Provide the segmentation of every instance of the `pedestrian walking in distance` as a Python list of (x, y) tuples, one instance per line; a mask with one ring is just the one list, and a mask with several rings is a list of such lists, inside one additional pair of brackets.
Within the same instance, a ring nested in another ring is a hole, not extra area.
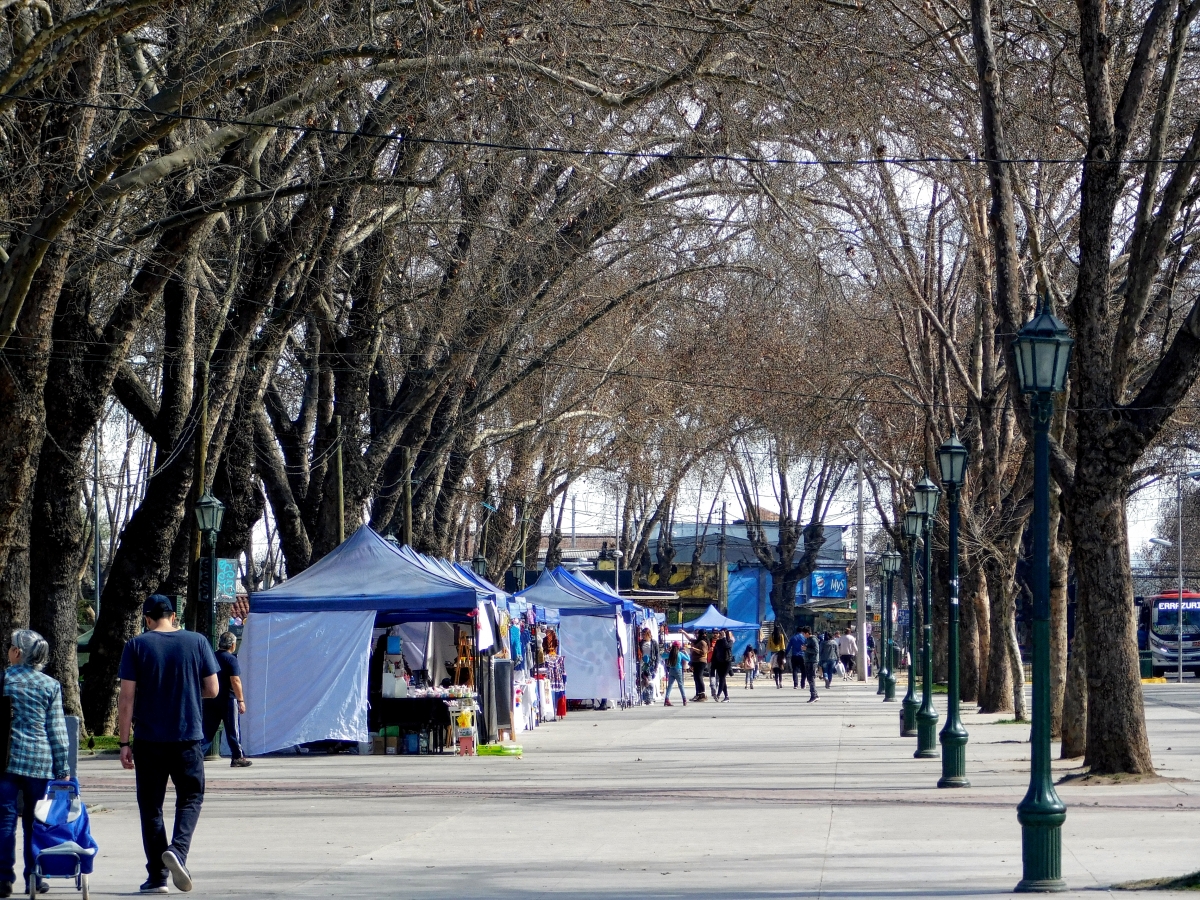
[(742, 662), (745, 674), (745, 689), (753, 689), (758, 673), (758, 656), (755, 647), (751, 644), (746, 647), (743, 653)]
[(816, 687), (816, 671), (820, 652), (819, 643), (809, 627), (805, 626), (800, 630), (804, 637), (803, 667), (810, 691), (809, 703), (819, 700)]
[(844, 677), (848, 679), (854, 670), (857, 653), (857, 643), (853, 634), (848, 632), (839, 638), (839, 655), (844, 667), (845, 673)]
[(232, 632), (224, 632), (220, 636), (216, 658), (219, 667), (218, 680), (218, 696), (204, 701), (204, 740), (206, 744), (213, 741), (219, 727), (223, 722), (225, 729), (225, 736), (231, 751), (231, 767), (248, 767), (253, 764), (244, 754), (240, 744), (240, 714), (245, 714), (246, 708), (240, 674), (240, 666), (236, 656), (237, 638)]
[(679, 643), (672, 643), (666, 657), (667, 681), (664, 706), (672, 706), (670, 699), (670, 692), (673, 684), (678, 686), (680, 696), (683, 706), (688, 705), (683, 684), (683, 671), (684, 651)]
[(821, 642), (820, 649), (820, 662), (826, 689), (830, 689), (838, 658), (838, 642), (836, 633), (831, 634), (827, 632)]
[(706, 700), (705, 683), (705, 672), (709, 650), (704, 631), (699, 631), (691, 647), (691, 661), (692, 671), (696, 692), (693, 701), (702, 701)]
[[(29, 630), (18, 630), (12, 634), (3, 684), (3, 694), (11, 699), (12, 711), (8, 759), (0, 783), (0, 897), (12, 897), (15, 880), (15, 837), (17, 817), (22, 820), (25, 893), (29, 894), (29, 881), (34, 870), (32, 843), (35, 804), (44, 797), (50, 778), (66, 779), (70, 777), (68, 739), (62, 706), (61, 684), (41, 671), (49, 657), (49, 646), (39, 633)], [(48, 881), (38, 878), (36, 893), (46, 893), (49, 889)]]
[[(146, 631), (126, 643), (119, 668), (118, 728), (121, 762), (125, 769), (136, 769), (136, 789), (148, 878), (140, 887), (141, 893), (167, 893), (168, 871), (177, 889), (190, 892), (193, 882), (186, 865), (192, 837), (200, 813), (205, 790), (202, 699), (215, 698), (219, 692), (218, 663), (207, 641), (199, 634), (178, 629), (172, 599), (155, 593), (142, 604)], [(163, 821), (163, 805), (168, 778), (174, 784), (176, 796), (173, 835), (168, 844)], [(136, 740), (130, 745), (131, 729)]]
[(787, 647), (787, 639), (780, 625), (776, 624), (773, 628), (768, 643), (768, 651), (771, 655), (772, 671), (777, 689), (782, 689), (782, 677)]
[(805, 639), (802, 631), (797, 631), (789, 642), (787, 651), (790, 661), (794, 689), (803, 688), (806, 683), (806, 670), (804, 666), (804, 651)]
[(712, 655), (712, 667), (715, 673), (716, 681), (716, 688), (714, 692), (714, 701), (722, 700), (729, 702), (727, 678), (733, 661), (732, 654), (732, 641), (728, 632), (715, 632)]

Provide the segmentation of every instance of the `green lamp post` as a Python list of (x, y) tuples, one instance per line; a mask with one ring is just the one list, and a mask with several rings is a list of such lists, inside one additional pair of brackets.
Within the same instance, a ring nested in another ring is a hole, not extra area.
[(915, 696), (915, 669), (917, 656), (916, 637), (917, 611), (916, 607), (915, 572), (915, 546), (923, 531), (922, 514), (914, 508), (906, 512), (904, 522), (904, 531), (907, 541), (909, 566), (908, 571), (908, 654), (909, 658), (907, 692), (902, 702), (901, 715), (901, 737), (911, 737), (917, 734), (916, 713), (920, 705)]
[(1030, 785), (1017, 810), (1022, 830), (1023, 877), (1014, 890), (1018, 892), (1054, 892), (1067, 890), (1061, 875), (1061, 828), (1066, 816), (1065, 807), (1054, 789), (1051, 767), (1049, 643), (1049, 428), (1054, 410), (1054, 394), (1063, 391), (1073, 342), (1062, 322), (1053, 315), (1047, 299), (1030, 322), (1022, 328), (1013, 344), (1021, 392), (1031, 395), (1031, 412), (1034, 435), (1034, 504), (1032, 522), (1033, 666), (1032, 676), (1033, 696)]
[(942, 482), (946, 486), (949, 509), (949, 610), (948, 633), (948, 710), (946, 722), (940, 734), (943, 774), (937, 785), (943, 788), (970, 786), (966, 774), (966, 750), (968, 734), (961, 720), (960, 701), (959, 580), (958, 558), (960, 489), (965, 477), (968, 452), (955, 433), (950, 438), (938, 449), (938, 460)]
[(931, 758), (937, 755), (937, 727), (938, 716), (932, 700), (933, 665), (932, 660), (932, 596), (931, 592), (932, 570), (932, 530), (941, 489), (925, 474), (915, 488), (915, 506), (923, 516), (924, 572), (922, 622), (923, 641), (922, 656), (922, 703), (916, 714), (918, 746), (914, 756), (918, 758)]
[(883, 606), (881, 645), (886, 664), (881, 669), (884, 673), (884, 702), (895, 701), (896, 680), (892, 665), (894, 661), (894, 629), (892, 619), (894, 576), (900, 570), (901, 560), (899, 553), (890, 548), (881, 555), (881, 568), (886, 577), (886, 600)]
[(200, 597), (201, 603), (199, 609), (205, 612), (208, 621), (202, 624), (206, 627), (214, 652), (217, 648), (217, 585), (218, 579), (217, 538), (222, 526), (225, 509), (224, 504), (206, 490), (195, 504), (194, 511), (198, 529), (203, 537), (203, 543), (206, 550), (205, 558), (201, 564), (206, 566), (207, 578), (202, 578), (200, 583), (205, 595)]
[(880, 626), (877, 645), (878, 659), (876, 666), (877, 686), (877, 696), (883, 696), (885, 692), (886, 675), (888, 670), (888, 665), (884, 657), (886, 637), (886, 625), (884, 621), (883, 608), (886, 602), (886, 575), (883, 569), (881, 555), (880, 562), (880, 581), (879, 592)]

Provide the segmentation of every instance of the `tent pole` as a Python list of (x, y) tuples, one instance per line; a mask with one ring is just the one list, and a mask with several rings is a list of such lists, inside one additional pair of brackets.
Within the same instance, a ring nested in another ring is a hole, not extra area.
[(338, 534), (339, 544), (345, 541), (345, 514), (342, 439), (342, 419), (340, 415), (335, 417), (336, 441), (336, 465), (338, 496)]

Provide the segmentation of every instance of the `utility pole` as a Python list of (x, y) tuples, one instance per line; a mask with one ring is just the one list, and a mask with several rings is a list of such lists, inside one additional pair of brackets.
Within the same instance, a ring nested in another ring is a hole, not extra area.
[(93, 525), (94, 535), (94, 611), (97, 622), (99, 617), (101, 598), (101, 564), (100, 557), (101, 543), (99, 526), (100, 522), (100, 515), (98, 501), (99, 466), (100, 450), (100, 424), (96, 425), (94, 437), (94, 462), (93, 501), (94, 521)]
[(413, 461), (410, 448), (404, 447), (402, 451), (402, 465), (404, 472), (403, 495), (403, 539), (402, 543), (411, 546), (413, 542), (412, 499), (412, 489)]
[(858, 453), (857, 466), (857, 583), (856, 592), (857, 654), (855, 666), (857, 680), (861, 682), (866, 680), (867, 657), (866, 578), (864, 522), (863, 463), (863, 456), (861, 448)]
[(336, 465), (338, 512), (338, 530), (339, 546), (345, 539), (344, 477), (342, 447), (342, 420), (340, 415), (335, 417), (336, 443)]
[(614, 590), (619, 594), (620, 587), (619, 583), (620, 579), (621, 561), (620, 543), (621, 539), (621, 516), (619, 487), (616, 493), (616, 524), (614, 544), (614, 559), (615, 563), (614, 574)]
[(723, 499), (721, 513), (721, 530), (719, 544), (719, 556), (717, 576), (718, 582), (717, 586), (719, 611), (724, 615), (728, 615), (727, 578), (726, 526), (726, 503)]
[(571, 495), (571, 548), (576, 549), (576, 495)]

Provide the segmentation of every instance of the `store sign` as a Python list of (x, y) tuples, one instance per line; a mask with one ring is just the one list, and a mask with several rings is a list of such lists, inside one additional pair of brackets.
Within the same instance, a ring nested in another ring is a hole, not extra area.
[(810, 586), (809, 597), (814, 598), (830, 598), (837, 599), (846, 598), (848, 593), (848, 583), (847, 574), (844, 569), (819, 569), (814, 571), (810, 577)]
[[(1165, 611), (1177, 611), (1179, 608), (1179, 601), (1162, 600), (1158, 600), (1155, 605), (1158, 610)], [(1200, 610), (1200, 600), (1184, 600), (1183, 607), (1184, 611), (1193, 610)]]
[(238, 564), (237, 559), (218, 559), (216, 602), (233, 604), (236, 600), (236, 592)]

